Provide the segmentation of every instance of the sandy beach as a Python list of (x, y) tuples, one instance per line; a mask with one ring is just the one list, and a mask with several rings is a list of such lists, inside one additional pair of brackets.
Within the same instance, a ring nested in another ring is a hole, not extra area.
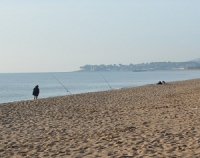
[(65, 158), (96, 158), (100, 157), (104, 158), (108, 157), (113, 158), (177, 158), (200, 158), (200, 79), (196, 79), (187, 81), (171, 82), (164, 85), (149, 85), (124, 89), (64, 96), (43, 99), (17, 102), (0, 104), (0, 158), (18, 158), (22, 157), (33, 158), (41, 158), (45, 157), (52, 158), (58, 157)]

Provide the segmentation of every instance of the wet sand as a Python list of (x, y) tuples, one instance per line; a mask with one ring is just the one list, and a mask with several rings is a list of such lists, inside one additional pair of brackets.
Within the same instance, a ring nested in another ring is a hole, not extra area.
[(171, 82), (164, 85), (149, 85), (125, 89), (81, 94), (66, 96), (41, 99), (37, 101), (24, 101), (0, 104), (0, 157), (5, 158), (16, 158), (25, 157), (33, 158), (37, 157), (80, 158), (84, 157), (89, 158), (105, 157), (118, 158), (150, 158), (171, 158), (173, 157), (200, 158), (200, 79), (191, 80), (176, 82)]

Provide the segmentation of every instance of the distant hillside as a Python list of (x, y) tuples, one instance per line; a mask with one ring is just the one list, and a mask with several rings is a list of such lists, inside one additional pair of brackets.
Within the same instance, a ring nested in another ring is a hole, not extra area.
[(185, 62), (153, 62), (149, 63), (133, 64), (125, 65), (121, 64), (105, 65), (104, 64), (98, 65), (87, 65), (80, 67), (81, 70), (79, 71), (132, 71), (136, 72), (143, 71), (147, 71), (164, 70), (175, 70), (192, 69), (200, 69), (200, 58), (197, 59)]
[(196, 58), (198, 59), (191, 60), (190, 62), (200, 62), (200, 58)]

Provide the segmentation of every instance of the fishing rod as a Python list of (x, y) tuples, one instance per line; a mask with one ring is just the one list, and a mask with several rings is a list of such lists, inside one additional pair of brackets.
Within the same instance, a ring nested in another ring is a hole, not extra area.
[(52, 76), (61, 84), (63, 88), (65, 88), (66, 91), (70, 94), (72, 94), (70, 92), (59, 80), (51, 73)]
[(111, 90), (112, 88), (108, 82), (103, 76), (101, 73), (100, 74), (105, 81), (108, 85), (110, 88)]

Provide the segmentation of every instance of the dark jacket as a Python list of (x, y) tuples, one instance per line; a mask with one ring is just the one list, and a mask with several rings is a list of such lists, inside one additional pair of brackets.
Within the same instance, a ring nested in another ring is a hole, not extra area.
[(36, 86), (33, 90), (33, 94), (34, 96), (38, 96), (39, 94), (39, 88)]

